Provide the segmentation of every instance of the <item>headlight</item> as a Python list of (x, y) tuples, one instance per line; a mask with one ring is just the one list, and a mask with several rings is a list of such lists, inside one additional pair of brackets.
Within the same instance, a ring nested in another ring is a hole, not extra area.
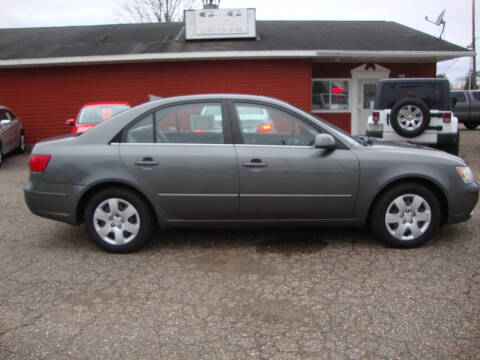
[(474, 181), (474, 177), (473, 173), (470, 168), (471, 167), (465, 166), (461, 166), (463, 167), (456, 167), (457, 172), (464, 182), (465, 183), (470, 183)]

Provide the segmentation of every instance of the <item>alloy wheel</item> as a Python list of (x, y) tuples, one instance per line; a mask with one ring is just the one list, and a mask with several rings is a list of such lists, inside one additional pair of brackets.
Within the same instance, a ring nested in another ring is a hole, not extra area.
[(423, 121), (423, 115), (422, 111), (419, 107), (415, 105), (410, 104), (401, 108), (398, 112), (398, 122), (401, 128), (407, 131), (413, 131), (417, 129), (422, 125)]

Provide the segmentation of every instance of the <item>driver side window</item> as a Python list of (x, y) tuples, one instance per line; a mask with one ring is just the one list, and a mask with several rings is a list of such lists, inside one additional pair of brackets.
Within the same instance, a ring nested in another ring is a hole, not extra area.
[(315, 142), (315, 137), (320, 131), (308, 124), (284, 111), (266, 105), (243, 103), (235, 103), (234, 105), (243, 139), (244, 144), (267, 145), (304, 146), (312, 146)]

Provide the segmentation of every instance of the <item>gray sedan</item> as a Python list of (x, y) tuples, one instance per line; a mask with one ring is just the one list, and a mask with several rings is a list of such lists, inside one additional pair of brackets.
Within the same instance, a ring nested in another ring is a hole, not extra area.
[[(478, 186), (470, 169), (461, 158), (427, 148), (406, 144), (391, 143), (352, 136), (291, 105), (271, 98), (243, 95), (197, 95), (162, 99), (143, 104), (119, 114), (85, 133), (37, 143), (30, 157), (31, 174), (25, 189), (25, 199), (31, 211), (37, 215), (77, 225), (84, 222), (91, 238), (100, 248), (114, 252), (135, 251), (149, 238), (154, 227), (272, 225), (316, 225), (357, 226), (370, 225), (374, 234), (389, 246), (410, 247), (422, 245), (439, 226), (468, 220), (478, 200)], [(251, 113), (266, 113), (270, 126), (260, 125), (252, 131)]]
[(4, 155), (16, 150), (22, 153), (25, 152), (26, 145), (25, 144), (25, 135), (22, 123), (19, 117), (16, 116), (9, 108), (0, 105), (0, 165), (2, 164), (4, 159)]

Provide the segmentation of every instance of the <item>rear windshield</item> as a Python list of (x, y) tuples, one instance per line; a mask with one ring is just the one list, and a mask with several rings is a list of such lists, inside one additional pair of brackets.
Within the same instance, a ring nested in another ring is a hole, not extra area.
[(88, 106), (82, 109), (79, 116), (78, 124), (86, 124), (99, 123), (110, 118), (110, 117), (130, 108), (128, 105), (122, 105), (108, 105)]
[(375, 109), (391, 109), (396, 102), (405, 98), (415, 98), (421, 100), (426, 103), (429, 108), (441, 110), (450, 110), (448, 104), (444, 104), (443, 93), (444, 95), (443, 83), (439, 82), (435, 83), (421, 83), (410, 82), (406, 83), (385, 83), (379, 92), (375, 102)]

